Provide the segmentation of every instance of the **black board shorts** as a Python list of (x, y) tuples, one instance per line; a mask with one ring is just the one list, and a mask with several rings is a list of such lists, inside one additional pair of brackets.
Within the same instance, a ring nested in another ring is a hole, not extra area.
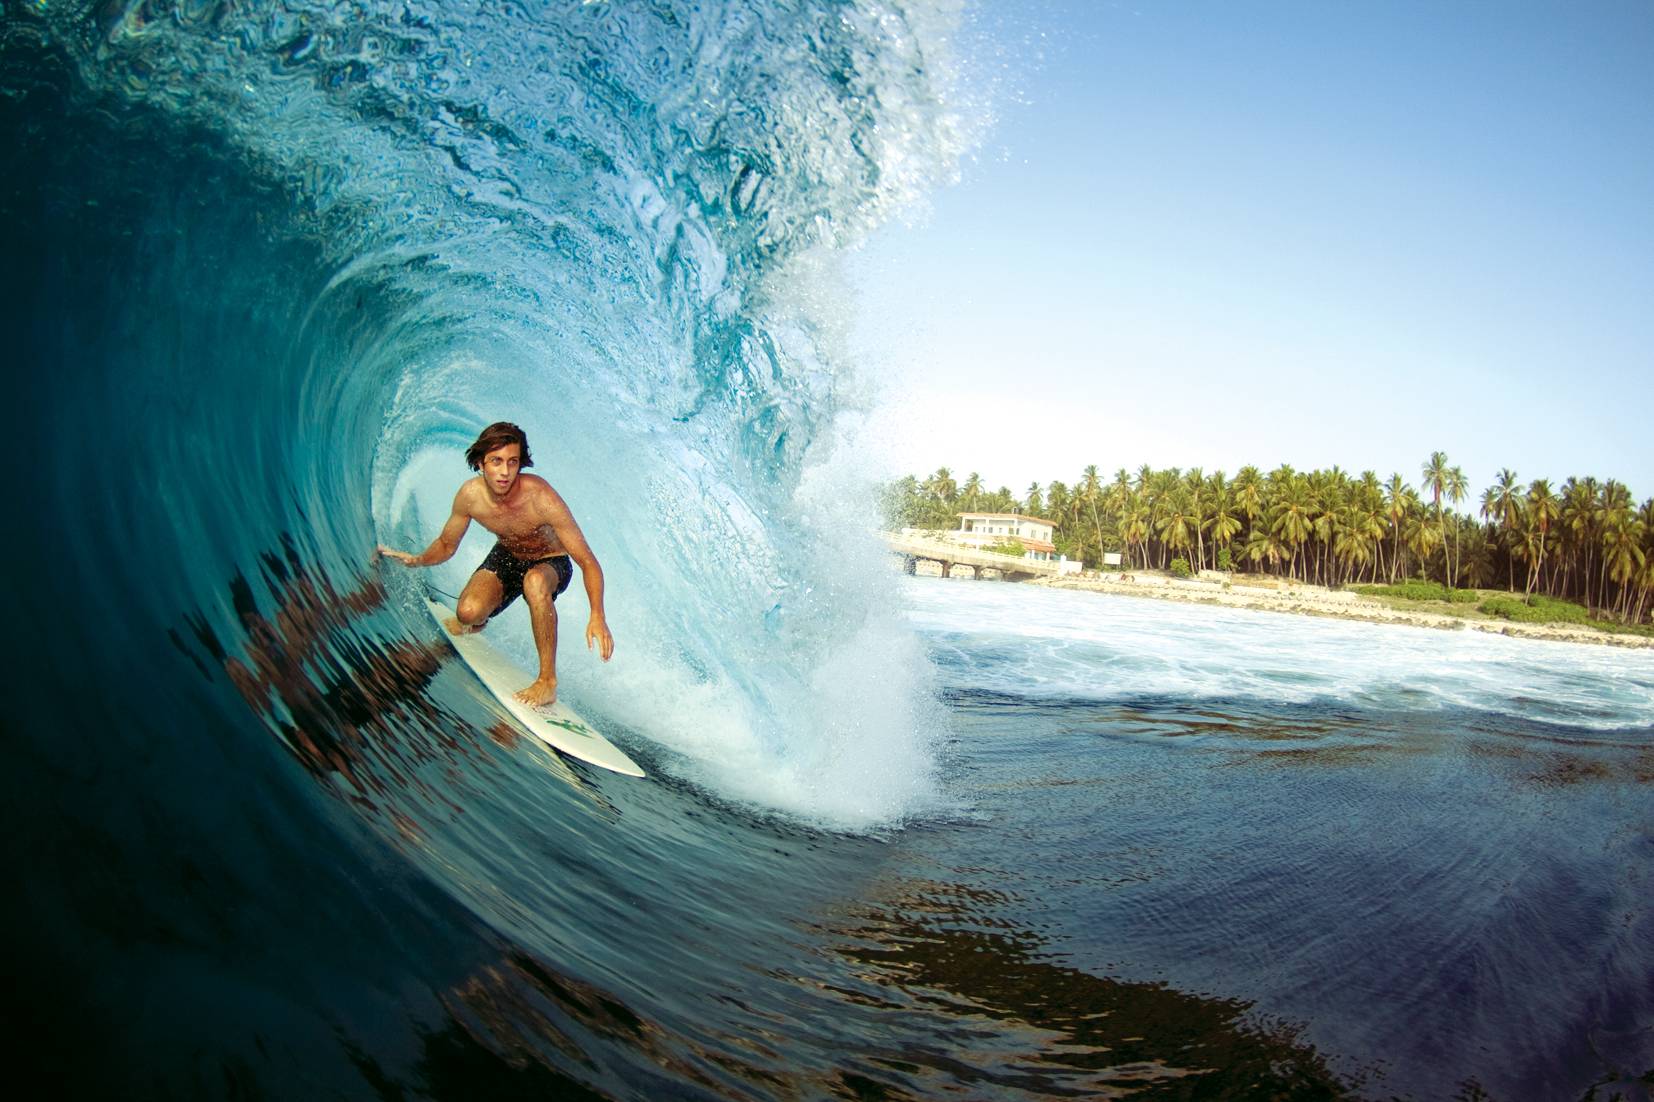
[(522, 595), (524, 578), (528, 570), (543, 563), (550, 563), (559, 577), (552, 596), (554, 601), (570, 585), (573, 569), (569, 558), (565, 553), (533, 560), (525, 560), (512, 555), (501, 543), (497, 542), (478, 568), (495, 574), (504, 588), (500, 602), (488, 618), (497, 615)]

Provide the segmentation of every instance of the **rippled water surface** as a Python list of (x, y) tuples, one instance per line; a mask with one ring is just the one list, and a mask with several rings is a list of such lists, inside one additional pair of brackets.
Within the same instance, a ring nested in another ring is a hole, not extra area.
[(978, 807), (998, 824), (985, 843), (1031, 927), (1052, 935), (1061, 955), (1091, 972), (1165, 982), (1177, 990), (1245, 1001), (1261, 1018), (1295, 1024), (1352, 1091), (1443, 1097), (1472, 1082), (1500, 1097), (1574, 1097), (1594, 1081), (1627, 1082), (1650, 1066), (1648, 975), (1654, 925), (1647, 900), (1654, 843), (1654, 662), (1643, 652), (1334, 621), (1011, 586), (914, 580), (912, 614), (940, 662), (960, 724), (961, 765), (983, 793)]

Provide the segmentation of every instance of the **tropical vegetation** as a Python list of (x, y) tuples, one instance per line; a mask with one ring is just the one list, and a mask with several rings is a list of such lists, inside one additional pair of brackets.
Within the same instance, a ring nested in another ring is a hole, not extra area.
[(1575, 602), (1594, 617), (1634, 624), (1649, 622), (1654, 591), (1654, 497), (1637, 504), (1630, 490), (1618, 481), (1572, 476), (1558, 486), (1543, 478), (1523, 484), (1515, 472), (1503, 469), (1481, 495), (1475, 514), (1459, 508), (1473, 499), (1464, 473), (1439, 450), (1421, 464), (1417, 489), (1398, 473), (1383, 481), (1370, 469), (1354, 477), (1338, 467), (1301, 473), (1286, 464), (1266, 473), (1249, 465), (1231, 477), (1220, 471), (1120, 468), (1107, 480), (1091, 465), (1073, 482), (1032, 483), (1019, 499), (1007, 486), (989, 492), (974, 472), (961, 485), (945, 467), (922, 479), (910, 475), (884, 488), (885, 521), (893, 528), (954, 529), (960, 512), (1022, 513), (1055, 521), (1057, 551), (1096, 568), (1105, 552), (1119, 552), (1126, 567), (1166, 569), (1178, 558), (1196, 570), (1239, 568), (1329, 586), (1429, 581), (1444, 589), (1503, 589), (1534, 609), (1545, 600)]

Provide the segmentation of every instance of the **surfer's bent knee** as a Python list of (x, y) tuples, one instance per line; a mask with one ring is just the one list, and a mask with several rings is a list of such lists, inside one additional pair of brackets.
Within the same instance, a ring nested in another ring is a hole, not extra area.
[(546, 577), (547, 568), (536, 568), (526, 572), (523, 581), (523, 597), (532, 604), (542, 604), (554, 611), (557, 586)]
[(486, 606), (486, 602), (480, 599), (470, 598), (461, 600), (456, 609), (456, 614), (458, 619), (469, 626), (475, 626), (486, 621), (491, 610)]

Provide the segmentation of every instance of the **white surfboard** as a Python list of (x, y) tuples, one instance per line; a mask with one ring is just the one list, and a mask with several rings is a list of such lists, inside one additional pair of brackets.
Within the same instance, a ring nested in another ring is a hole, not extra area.
[(548, 707), (536, 707), (517, 699), (513, 694), (533, 680), (533, 675), (521, 669), (479, 632), (456, 636), (448, 632), (444, 622), (455, 614), (443, 604), (427, 599), (429, 610), (465, 663), (509, 712), (537, 738), (564, 754), (628, 776), (643, 777), (646, 773), (623, 752), (598, 733), (560, 699)]

